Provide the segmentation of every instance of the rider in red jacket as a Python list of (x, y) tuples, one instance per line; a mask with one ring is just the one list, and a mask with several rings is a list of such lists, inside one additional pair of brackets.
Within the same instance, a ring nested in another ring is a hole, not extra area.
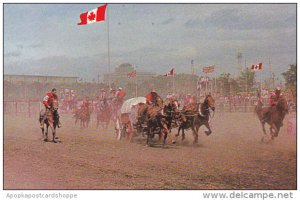
[[(46, 112), (48, 112), (51, 108), (51, 106), (53, 102), (53, 100), (58, 98), (56, 94), (57, 90), (54, 88), (49, 92), (47, 93), (43, 100), (43, 103), (45, 107)], [(58, 122), (58, 128), (62, 127), (61, 126), (61, 124), (59, 120), (59, 115), (57, 111), (54, 112), (54, 117), (56, 117)], [(46, 114), (44, 114), (43, 119), (42, 119), (40, 124), (40, 128), (43, 128), (43, 124), (45, 119), (46, 119)]]
[(273, 107), (277, 105), (278, 101), (282, 98), (284, 98), (282, 93), (281, 92), (281, 88), (279, 87), (277, 87), (274, 92), (271, 93), (269, 99), (269, 103), (270, 107), (269, 107), (267, 112), (264, 114), (263, 121), (266, 122), (268, 121), (270, 117), (270, 113)]
[(149, 105), (156, 105), (157, 103), (157, 101), (156, 103), (158, 95), (157, 93), (154, 88), (153, 90), (152, 88), (151, 92), (149, 92), (146, 96), (146, 103)]
[(118, 108), (122, 108), (121, 107), (124, 101), (126, 94), (125, 90), (124, 90), (120, 87), (115, 94), (115, 100)]

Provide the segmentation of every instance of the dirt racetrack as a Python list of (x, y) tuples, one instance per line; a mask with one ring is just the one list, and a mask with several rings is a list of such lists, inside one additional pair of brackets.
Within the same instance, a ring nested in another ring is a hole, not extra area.
[[(58, 129), (57, 133), (62, 143), (42, 142), (41, 133), (36, 117), (28, 117), (4, 115), (4, 189), (293, 189), (297, 189), (296, 158), (296, 135), (287, 134), (287, 119), (296, 115), (291, 113), (286, 117), (278, 138), (268, 143), (261, 143), (262, 132), (259, 122), (254, 113), (216, 113), (212, 121), (212, 135), (207, 136), (203, 133), (204, 127), (200, 129), (199, 145), (192, 145), (192, 133), (188, 130), (186, 142), (182, 142), (177, 137), (177, 144), (172, 144), (169, 139), (164, 149), (160, 146), (154, 147), (147, 147), (143, 139), (136, 140), (132, 143), (115, 140), (114, 129), (112, 123), (107, 131), (95, 128), (95, 116), (92, 116), (92, 121), (89, 128), (81, 130), (78, 125), (74, 127), (74, 121), (70, 115), (62, 114), (63, 127)], [(178, 129), (172, 131), (173, 136)]]

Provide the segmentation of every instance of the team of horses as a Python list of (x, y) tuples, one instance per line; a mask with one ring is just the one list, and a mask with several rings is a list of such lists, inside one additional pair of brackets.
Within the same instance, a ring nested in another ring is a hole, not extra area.
[[(176, 137), (180, 136), (181, 131), (181, 140), (185, 140), (185, 131), (191, 129), (194, 138), (193, 143), (198, 144), (198, 133), (201, 126), (205, 126), (207, 130), (204, 132), (207, 136), (211, 134), (210, 119), (213, 117), (215, 109), (215, 101), (211, 94), (207, 94), (203, 102), (193, 102), (186, 105), (181, 109), (179, 109), (179, 103), (175, 99), (164, 101), (161, 97), (157, 96), (153, 104), (142, 102), (132, 106), (130, 113), (122, 114), (118, 112), (120, 110), (120, 106), (113, 103), (109, 103), (105, 100), (99, 101), (94, 110), (96, 114), (97, 123), (97, 127), (101, 126), (106, 130), (111, 120), (115, 122), (115, 127), (118, 139), (121, 139), (122, 136), (131, 141), (134, 135), (138, 135), (147, 136), (147, 145), (152, 145), (154, 136), (159, 134), (160, 141), (162, 138), (164, 145), (168, 136), (171, 136), (171, 130), (177, 127), (178, 131)], [(269, 123), (271, 140), (277, 137), (285, 116), (288, 112), (288, 106), (287, 102), (284, 98), (280, 98), (276, 106), (270, 107), (263, 107), (263, 103), (260, 99), (255, 107), (255, 111), (261, 123), (263, 132), (265, 136), (268, 135), (264, 125)], [(51, 108), (40, 112), (40, 123), (44, 117), (44, 126), (42, 130), (44, 141), (49, 141), (48, 136), (49, 126), (52, 133), (52, 142), (57, 142), (56, 131), (58, 124), (57, 112), (58, 108), (58, 101), (54, 100), (51, 105)], [(82, 108), (75, 111), (75, 125), (79, 120), (81, 127), (88, 127), (92, 110), (90, 109)], [(268, 115), (266, 120), (265, 121), (266, 114)]]
[(209, 135), (211, 131), (209, 123), (211, 112), (215, 110), (215, 101), (211, 95), (207, 95), (203, 103), (192, 103), (188, 104), (181, 109), (179, 109), (179, 105), (177, 100), (172, 99), (165, 102), (158, 95), (152, 104), (142, 103), (137, 104), (133, 112), (137, 112), (135, 113), (136, 119), (134, 123), (130, 123), (129, 117), (127, 117), (127, 120), (124, 119), (126, 115), (123, 114), (123, 119), (120, 120), (124, 126), (118, 124), (118, 128), (129, 127), (129, 129), (123, 129), (128, 135), (129, 140), (131, 140), (134, 133), (138, 135), (145, 135), (147, 138), (147, 144), (152, 146), (155, 135), (159, 135), (159, 138), (163, 140), (163, 145), (165, 144), (168, 136), (171, 136), (171, 130), (178, 127), (178, 133), (181, 129), (183, 134), (182, 139), (183, 141), (185, 137), (184, 130), (191, 129), (193, 133), (194, 139), (194, 143), (198, 143), (198, 133), (200, 126), (205, 125), (208, 129)]

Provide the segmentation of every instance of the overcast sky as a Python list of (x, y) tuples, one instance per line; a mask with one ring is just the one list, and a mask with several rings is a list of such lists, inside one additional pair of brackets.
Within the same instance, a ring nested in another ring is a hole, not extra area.
[[(296, 64), (296, 4), (108, 4), (106, 16), (109, 20), (109, 27), (111, 71), (122, 63), (132, 63), (140, 70), (164, 74), (174, 67), (176, 73), (191, 73), (191, 60), (194, 60), (196, 74), (200, 75), (203, 66), (216, 65), (216, 75), (226, 72), (233, 74), (237, 72), (238, 68), (237, 53), (241, 52), (243, 56), (242, 61), (243, 66), (249, 66), (262, 62), (264, 69), (263, 76), (268, 76), (270, 72), (270, 59), (272, 70), (278, 75), (287, 70), (290, 64)], [(25, 74), (44, 75), (77, 76), (89, 80), (96, 79), (98, 74), (102, 75), (108, 72), (108, 38), (107, 19), (103, 22), (79, 26), (79, 15), (104, 4), (4, 4), (4, 74)]]

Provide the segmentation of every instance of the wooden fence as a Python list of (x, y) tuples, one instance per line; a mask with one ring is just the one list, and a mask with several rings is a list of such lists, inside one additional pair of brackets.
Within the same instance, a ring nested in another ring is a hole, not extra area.
[(32, 116), (38, 116), (38, 115), (40, 111), (43, 107), (41, 102), (37, 101), (4, 101), (3, 104), (3, 110), (4, 114), (10, 114), (18, 116), (19, 115), (31, 117)]
[[(4, 101), (3, 104), (4, 115), (13, 115), (17, 116), (19, 115), (31, 117), (32, 116), (38, 116), (39, 113), (44, 107), (40, 101)], [(255, 106), (253, 102), (242, 102), (238, 103), (222, 102), (218, 102), (216, 105), (216, 112), (253, 112)], [(60, 109), (60, 113), (68, 112), (62, 109)], [(78, 102), (79, 106), (81, 102)]]

